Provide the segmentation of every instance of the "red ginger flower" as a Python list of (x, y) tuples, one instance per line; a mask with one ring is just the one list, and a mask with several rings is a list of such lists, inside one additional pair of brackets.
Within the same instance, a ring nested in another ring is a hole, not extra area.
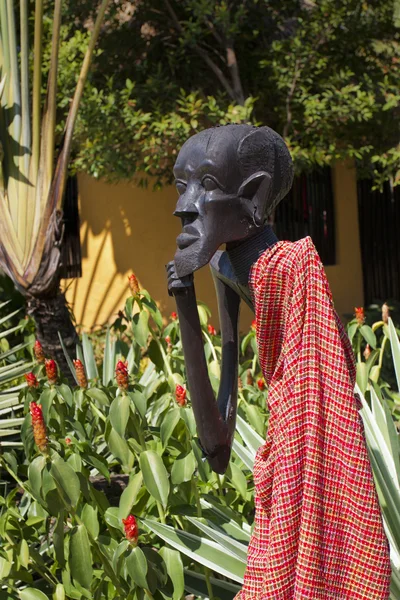
[(363, 353), (365, 359), (368, 360), (368, 359), (371, 354), (371, 348), (369, 344), (367, 343)]
[(115, 375), (118, 386), (121, 390), (127, 390), (129, 386), (129, 376), (128, 372), (127, 363), (120, 360), (116, 366)]
[(66, 437), (65, 440), (66, 444), (69, 445), (73, 442), (72, 441), (70, 437)]
[(257, 381), (257, 385), (260, 391), (263, 391), (265, 388), (265, 382), (263, 378), (259, 378)]
[(175, 320), (173, 321), (177, 320), (178, 316), (176, 312), (172, 312), (170, 316), (171, 320)]
[(131, 292), (132, 296), (135, 296), (139, 291), (139, 284), (137, 279), (134, 273), (132, 273), (132, 274), (128, 276), (129, 285)]
[(216, 329), (210, 324), (207, 326), (208, 330), (208, 331), (210, 335), (214, 335), (215, 337), (216, 333)]
[(382, 306), (382, 320), (386, 325), (388, 322), (388, 321), (390, 314), (389, 307), (387, 303), (384, 303)]
[(363, 325), (365, 321), (365, 317), (364, 308), (362, 307), (358, 307), (360, 308), (355, 307), (355, 316), (356, 320), (359, 325)]
[(88, 384), (87, 380), (83, 363), (78, 359), (72, 361), (75, 367), (77, 381), (80, 388), (87, 388)]
[(36, 445), (39, 449), (43, 453), (47, 452), (48, 445), (48, 441), (46, 427), (42, 413), (42, 406), (37, 404), (36, 402), (30, 402), (30, 412), (32, 420), (32, 424), (34, 439)]
[(42, 345), (41, 344), (39, 340), (36, 340), (34, 344), (34, 354), (36, 359), (38, 363), (44, 363), (45, 361), (45, 356)]
[(166, 341), (167, 345), (171, 345), (171, 340), (170, 336), (166, 336), (165, 339), (165, 343)]
[(134, 516), (130, 514), (126, 519), (121, 519), (124, 526), (124, 530), (125, 534), (127, 540), (135, 544), (137, 543), (139, 533), (137, 524), (136, 520)]
[(251, 324), (251, 329), (254, 331), (256, 331), (256, 320), (253, 320)]
[(39, 385), (39, 383), (34, 373), (30, 372), (30, 373), (24, 375), (25, 379), (26, 379), (27, 385), (30, 388), (37, 388)]
[(46, 359), (45, 362), (45, 368), (47, 377), (50, 384), (53, 385), (57, 383), (57, 367), (56, 362), (52, 359)]
[(180, 385), (176, 385), (175, 394), (176, 402), (182, 407), (183, 407), (187, 404), (186, 395), (186, 389), (182, 386)]

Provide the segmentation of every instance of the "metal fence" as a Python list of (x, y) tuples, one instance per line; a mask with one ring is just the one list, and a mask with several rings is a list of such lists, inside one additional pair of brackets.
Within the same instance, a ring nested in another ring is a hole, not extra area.
[(309, 173), (305, 173), (295, 178), (291, 191), (278, 206), (272, 219), (274, 229), (279, 239), (293, 241), (310, 236), (314, 243), (324, 265), (334, 265), (336, 261), (335, 236), (335, 224), (334, 201), (330, 168), (323, 168)]
[(400, 299), (400, 187), (391, 188), (390, 184), (386, 183), (382, 192), (372, 190), (372, 183), (368, 180), (359, 180), (358, 185), (358, 206), (361, 250), (363, 270), (364, 296), (366, 304), (384, 301), (388, 299)]

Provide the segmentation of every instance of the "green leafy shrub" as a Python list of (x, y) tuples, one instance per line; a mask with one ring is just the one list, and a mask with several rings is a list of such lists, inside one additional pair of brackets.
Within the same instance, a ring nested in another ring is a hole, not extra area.
[[(253, 385), (259, 369), (254, 350), (255, 334), (252, 330), (243, 342), (244, 359), (241, 370), (238, 431), (229, 468), (223, 477), (211, 472), (200, 451), (189, 395), (185, 388), (184, 366), (178, 321), (173, 317), (165, 327), (159, 310), (148, 292), (141, 290), (129, 298), (113, 329), (106, 333), (103, 361), (98, 365), (89, 337), (84, 333), (75, 360), (69, 364), (78, 384), (73, 388), (66, 384), (50, 358), (45, 364), (35, 364), (27, 383), (20, 383), (19, 400), (25, 416), (20, 419), (21, 440), (5, 448), (0, 458), (3, 474), (0, 520), (0, 575), (7, 598), (30, 600), (72, 598), (181, 598), (185, 591), (200, 596), (232, 598), (242, 580), (246, 559), (246, 548), (254, 512), (252, 469), (255, 450), (263, 442), (266, 422), (266, 392), (261, 383)], [(199, 309), (204, 335), (205, 349), (213, 385), (218, 387), (221, 341), (209, 321), (208, 310), (201, 304)], [(137, 522), (138, 533), (132, 530)]]

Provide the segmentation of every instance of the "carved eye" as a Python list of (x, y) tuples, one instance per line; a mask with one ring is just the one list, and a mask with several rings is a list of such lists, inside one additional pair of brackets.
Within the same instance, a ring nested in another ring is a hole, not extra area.
[(184, 194), (187, 188), (186, 182), (180, 181), (179, 180), (175, 182), (176, 188), (177, 190), (179, 195), (180, 195)]
[(214, 179), (208, 176), (205, 176), (202, 180), (202, 184), (205, 189), (205, 190), (210, 191), (217, 189), (218, 189), (218, 186)]

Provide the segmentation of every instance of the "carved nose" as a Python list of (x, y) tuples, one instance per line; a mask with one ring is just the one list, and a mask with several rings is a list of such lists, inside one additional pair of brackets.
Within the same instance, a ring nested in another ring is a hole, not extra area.
[(184, 200), (183, 195), (178, 201), (176, 208), (173, 214), (181, 219), (184, 225), (191, 222), (197, 218), (199, 214), (197, 207), (194, 202), (188, 202)]

